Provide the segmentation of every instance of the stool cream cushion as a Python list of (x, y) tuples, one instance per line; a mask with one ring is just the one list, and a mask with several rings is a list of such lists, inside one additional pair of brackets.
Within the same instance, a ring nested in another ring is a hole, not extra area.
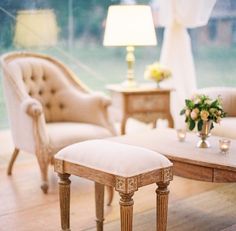
[(119, 176), (128, 177), (134, 176), (154, 170), (172, 166), (172, 164), (167, 158), (162, 155), (158, 153), (144, 148), (123, 144), (117, 143), (112, 141), (104, 140), (91, 140), (74, 144), (67, 147), (63, 149), (56, 154), (55, 158), (90, 168), (98, 170)]

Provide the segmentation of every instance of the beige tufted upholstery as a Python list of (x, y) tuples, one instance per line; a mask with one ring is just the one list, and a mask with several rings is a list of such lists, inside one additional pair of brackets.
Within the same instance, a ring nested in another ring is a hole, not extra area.
[(218, 97), (216, 96), (220, 96), (222, 100), (224, 110), (227, 114), (227, 117), (222, 119), (221, 123), (216, 125), (214, 129), (212, 129), (212, 134), (214, 135), (226, 137), (234, 139), (236, 139), (236, 88), (230, 87), (211, 87), (209, 88), (205, 88), (199, 89), (194, 93), (199, 94), (203, 94), (208, 95), (208, 96), (213, 99)]
[(52, 156), (62, 148), (73, 143), (91, 139), (103, 138), (111, 136), (115, 134), (113, 126), (108, 117), (107, 108), (110, 104), (110, 99), (103, 95), (98, 93), (93, 93), (79, 81), (77, 77), (59, 61), (45, 55), (23, 52), (16, 52), (6, 54), (1, 57), (1, 61), (4, 73), (3, 82), (5, 97), (13, 139), (16, 148), (8, 169), (8, 173), (11, 174), (12, 165), (20, 149), (32, 153), (36, 154), (42, 174), (44, 192), (47, 191), (47, 168)]

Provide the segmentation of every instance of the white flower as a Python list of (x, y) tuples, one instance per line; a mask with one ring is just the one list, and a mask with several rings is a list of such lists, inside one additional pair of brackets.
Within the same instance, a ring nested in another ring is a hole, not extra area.
[(196, 94), (193, 99), (194, 104), (198, 104), (202, 101), (201, 100), (200, 96)]
[(194, 100), (194, 104), (199, 104), (200, 103), (200, 99), (199, 98), (195, 98)]
[(215, 113), (216, 109), (214, 108), (210, 108), (209, 112), (213, 114)]
[(190, 115), (192, 120), (196, 120), (198, 118), (198, 114), (196, 110), (194, 110), (190, 113), (192, 114)]
[(190, 116), (191, 111), (188, 109), (186, 109), (185, 114), (186, 117)]
[(212, 102), (212, 100), (208, 99), (204, 101), (206, 102), (205, 103), (210, 105)]

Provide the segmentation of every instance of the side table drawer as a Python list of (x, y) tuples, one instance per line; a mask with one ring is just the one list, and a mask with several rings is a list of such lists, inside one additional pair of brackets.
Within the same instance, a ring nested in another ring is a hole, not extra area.
[(156, 95), (152, 94), (148, 94), (146, 95), (131, 95), (127, 96), (128, 108), (127, 108), (129, 112), (140, 112), (147, 111), (151, 112), (160, 111), (158, 112), (168, 111), (169, 109), (169, 96), (168, 94)]

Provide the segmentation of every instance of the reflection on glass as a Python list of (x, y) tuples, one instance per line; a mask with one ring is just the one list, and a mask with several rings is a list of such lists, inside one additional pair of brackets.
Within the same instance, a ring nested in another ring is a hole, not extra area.
[(182, 129), (177, 129), (177, 135), (178, 139), (180, 142), (184, 142), (186, 137), (186, 130)]
[(219, 142), (219, 146), (221, 153), (225, 154), (229, 152), (230, 145), (231, 141), (227, 139), (220, 139)]

